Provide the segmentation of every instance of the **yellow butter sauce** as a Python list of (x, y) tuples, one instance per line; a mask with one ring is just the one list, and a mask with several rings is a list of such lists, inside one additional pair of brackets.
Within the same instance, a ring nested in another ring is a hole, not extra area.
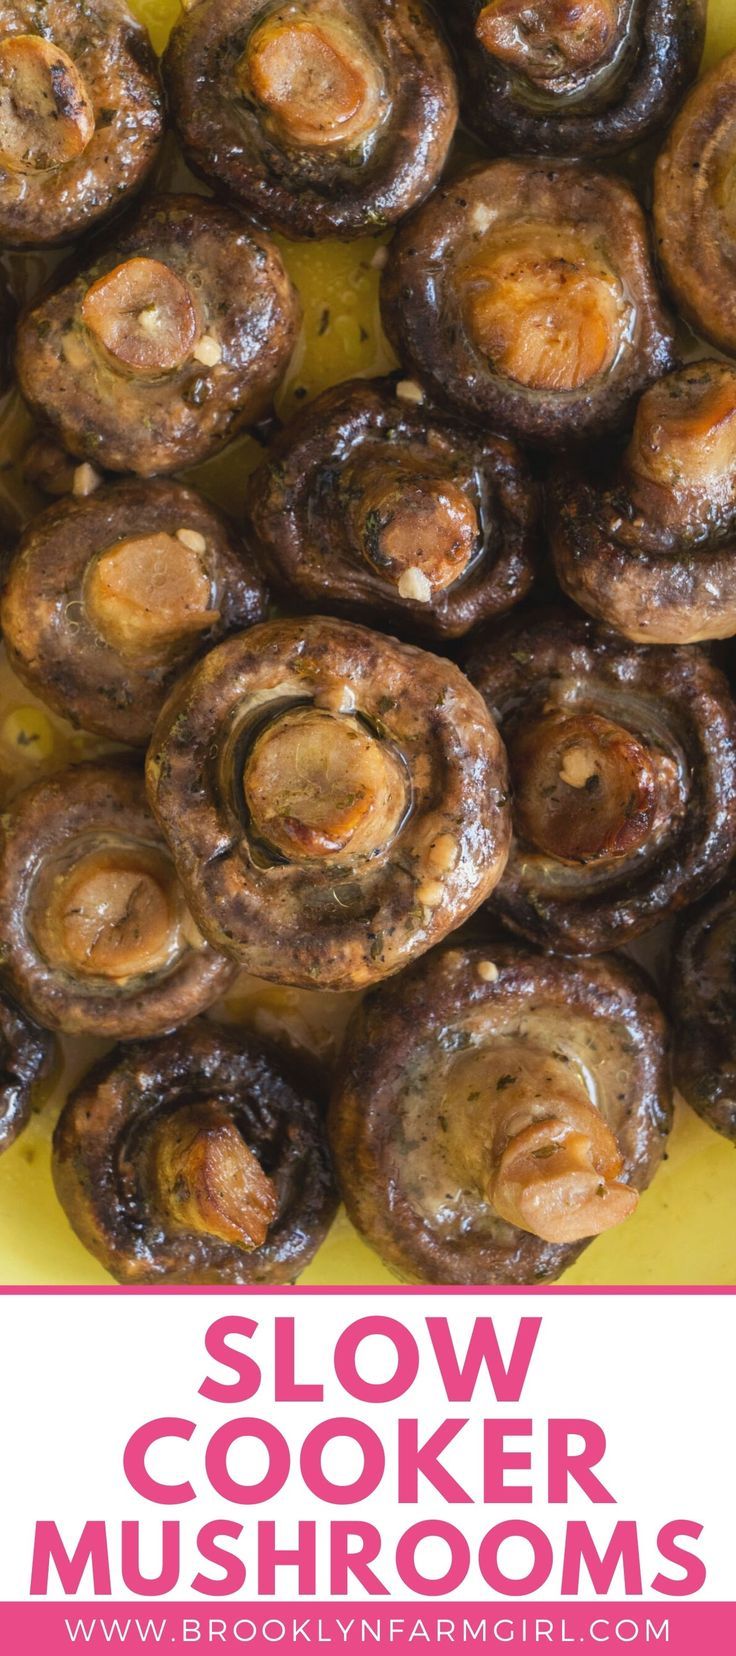
[[(667, 1160), (632, 1220), (595, 1241), (564, 1280), (581, 1284), (736, 1284), (736, 1153), (680, 1103)], [(353, 244), (281, 245), (303, 301), (305, 327), (278, 405), (285, 418), (319, 390), (355, 374), (378, 374), (392, 367), (393, 359), (381, 332), (378, 308), (381, 239), (369, 238)], [(110, 1280), (75, 1239), (54, 1196), (49, 1170), (51, 1133), (63, 1092), (104, 1048), (102, 1042), (64, 1042), (64, 1076), (13, 1149), (0, 1159), (0, 1283), (83, 1284)], [(100, 750), (99, 746), (44, 710), (0, 662), (0, 805), (29, 780)], [(279, 1034), (319, 1059), (330, 1059), (356, 997), (300, 992), (242, 978), (223, 1009), (226, 1015), (264, 1034)], [(303, 1281), (338, 1284), (384, 1284), (392, 1280), (341, 1215)], [(0, 407), (0, 509), (21, 522), (42, 502), (23, 480), (18, 463), (30, 436), (30, 423), (14, 397)], [(260, 456), (256, 441), (244, 437), (225, 454), (196, 469), (191, 479), (230, 510), (238, 511), (246, 476)], [(707, 57), (711, 62), (736, 44), (736, 15), (732, 0), (711, 0)], [(159, 51), (180, 8), (166, 0), (134, 0), (133, 8), (147, 24)], [(34, 257), (14, 262), (14, 278), (28, 294), (37, 287), (46, 263)], [(180, 164), (168, 156), (162, 177), (167, 185), (182, 180)]]

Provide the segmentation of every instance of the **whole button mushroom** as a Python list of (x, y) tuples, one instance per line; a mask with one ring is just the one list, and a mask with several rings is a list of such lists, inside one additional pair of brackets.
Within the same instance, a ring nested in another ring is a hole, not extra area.
[(203, 940), (192, 920), (166, 846), (147, 807), (142, 776), (121, 763), (82, 764), (32, 785), (5, 812), (0, 860), (0, 932), (2, 957), (10, 984), (24, 1006), (46, 1026), (72, 1035), (91, 1034), (123, 1038), (163, 1033), (209, 1008), (230, 985), (234, 975), (232, 963)]
[(714, 887), (736, 852), (736, 710), (725, 679), (698, 647), (663, 648), (638, 646), (578, 615), (542, 614), (505, 626), (474, 654), (468, 669), (499, 726), (508, 750), (514, 802), (514, 834), (506, 873), (493, 897), (493, 909), (513, 930), (538, 943), (571, 954), (591, 954), (624, 944)]
[(113, 471), (130, 471), (145, 476), (189, 466), (211, 454), (267, 410), (287, 366), (296, 339), (300, 305), (275, 246), (230, 209), (191, 195), (153, 198), (97, 252), (92, 262), (39, 300), (21, 317), (15, 351), (19, 386), (30, 407), (73, 454)]
[(155, 57), (146, 32), (123, 0), (96, 0), (93, 7), (80, 0), (17, 0), (0, 6), (0, 241), (18, 248), (70, 241), (120, 207), (144, 181), (157, 156), (164, 128), (163, 99)]
[(4, 985), (0, 984), (0, 1154), (8, 1149), (27, 1125), (43, 1084), (53, 1068), (56, 1052), (55, 1038), (29, 1017)]
[(436, 637), (455, 637), (511, 607), (527, 593), (533, 579), (538, 517), (536, 492), (526, 461), (513, 443), (423, 406), (416, 384), (354, 381), (323, 394), (279, 436), (250, 480), (245, 519), (269, 574), (287, 602), (334, 610)]
[(53, 709), (87, 731), (130, 745), (146, 744), (168, 691), (184, 668), (227, 633), (241, 629), (264, 617), (266, 594), (254, 562), (219, 512), (191, 489), (169, 480), (125, 480), (49, 507), (25, 531), (9, 567), (0, 610), (3, 635), (12, 666), (21, 679)]
[(430, 192), (444, 166), (457, 121), (457, 92), (449, 55), (422, 0), (300, 0), (296, 3), (263, 5), (262, 0), (202, 0), (175, 25), (164, 60), (164, 72), (173, 115), (189, 164), (215, 188), (248, 207), (260, 221), (294, 237), (354, 236), (396, 222)]
[(736, 356), (736, 296), (733, 279), (736, 244), (733, 205), (733, 178), (736, 165), (736, 52), (732, 52), (705, 75), (691, 92), (669, 134), (655, 169), (654, 218), (658, 250), (666, 281), (680, 311), (691, 325), (721, 350)]
[(154, 730), (147, 762), (149, 794), (198, 924), (216, 948), (227, 951), (257, 977), (306, 987), (357, 988), (393, 973), (456, 927), (491, 893), (506, 861), (509, 830), (505, 754), (482, 699), (454, 664), (348, 622), (315, 617), (272, 621), (216, 647), (173, 691)]
[(566, 593), (587, 611), (635, 641), (676, 644), (736, 635), (736, 369), (721, 361), (696, 361), (648, 389), (639, 404), (632, 436), (622, 456), (604, 457), (600, 466), (562, 467), (552, 477), (549, 494), (551, 544), (558, 577)]
[(612, 957), (583, 962), (547, 957), (504, 943), (438, 949), (395, 982), (367, 995), (348, 1028), (330, 1105), (329, 1134), (337, 1176), (352, 1222), (389, 1267), (404, 1278), (442, 1285), (520, 1284), (555, 1279), (594, 1237), (627, 1219), (659, 1165), (672, 1117), (665, 1021), (644, 977), (628, 963)]
[(690, 1105), (716, 1130), (736, 1143), (736, 889), (731, 875), (719, 889), (682, 918), (675, 944), (670, 987), (670, 1000), (674, 1037), (674, 1072), (676, 1084)]
[(398, 354), (440, 401), (448, 400), (467, 415), (518, 437), (552, 445), (621, 428), (638, 393), (674, 366), (673, 323), (662, 307), (652, 267), (647, 226), (640, 206), (626, 183), (573, 162), (553, 166), (531, 160), (485, 162), (443, 187), (400, 230), (391, 245), (382, 283), (382, 312), (387, 333)]
[(54, 1135), (53, 1174), (58, 1197), (79, 1239), (118, 1281), (130, 1283), (289, 1283), (306, 1267), (330, 1226), (337, 1202), (320, 1105), (306, 1089), (292, 1079), (285, 1059), (237, 1031), (198, 1022), (157, 1042), (139, 1042), (112, 1052), (83, 1079), (63, 1109)]
[(457, 46), (465, 118), (473, 130), (495, 149), (577, 156), (613, 154), (654, 135), (667, 125), (699, 67), (705, 35), (707, 0), (567, 0), (444, 0), (441, 9), (446, 28)]

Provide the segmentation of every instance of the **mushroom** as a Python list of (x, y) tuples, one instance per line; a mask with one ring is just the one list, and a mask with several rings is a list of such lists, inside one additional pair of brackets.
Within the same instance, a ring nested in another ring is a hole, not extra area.
[(670, 1000), (674, 1037), (674, 1072), (676, 1085), (689, 1103), (714, 1129), (736, 1143), (736, 888), (732, 874), (718, 890), (682, 918), (675, 944), (670, 989)]
[(337, 1177), (352, 1221), (389, 1267), (403, 1277), (430, 1283), (466, 1285), (531, 1283), (555, 1278), (574, 1261), (590, 1239), (629, 1217), (659, 1164), (670, 1124), (671, 1100), (665, 1021), (645, 979), (630, 963), (610, 957), (584, 962), (545, 957), (504, 942), (439, 949), (399, 979), (367, 996), (349, 1024), (331, 1101), (328, 1128)]
[(17, 248), (71, 241), (125, 203), (146, 179), (157, 156), (164, 129), (163, 99), (155, 57), (146, 31), (123, 0), (96, 0), (93, 7), (80, 0), (13, 0), (0, 6), (0, 241)]
[(422, 0), (397, 0), (377, 6), (370, 0), (293, 0), (264, 7), (262, 0), (202, 0), (176, 23), (164, 59), (164, 73), (174, 118), (188, 162), (206, 181), (252, 211), (259, 220), (295, 238), (353, 237), (397, 221), (430, 192), (444, 166), (457, 121), (457, 93), (450, 57)]
[(230, 209), (191, 195), (153, 198), (98, 250), (92, 262), (43, 296), (20, 318), (15, 363), (21, 390), (30, 407), (72, 453), (97, 466), (146, 476), (189, 466), (215, 452), (240, 429), (263, 416), (284, 373), (295, 341), (299, 317), (299, 303), (275, 246)]
[(582, 156), (614, 154), (665, 129), (677, 108), (685, 90), (698, 73), (705, 35), (707, 0), (543, 0), (450, 0), (443, 9), (446, 27), (457, 48), (465, 119), (478, 136), (496, 150)]
[(736, 635), (736, 368), (721, 361), (695, 361), (649, 388), (640, 401), (630, 443), (621, 457), (605, 458), (596, 470), (587, 458), (585, 467), (561, 467), (553, 478), (548, 492), (551, 544), (558, 577), (565, 592), (587, 612), (607, 622), (633, 641), (678, 644)]
[(23, 682), (58, 713), (99, 736), (135, 745), (146, 743), (166, 695), (183, 669), (222, 636), (264, 617), (266, 594), (254, 563), (218, 511), (193, 490), (174, 482), (130, 479), (48, 507), (26, 530), (10, 565), (0, 611), (0, 620), (11, 664)]
[(286, 600), (404, 627), (438, 637), (456, 637), (480, 622), (506, 610), (525, 595), (532, 583), (537, 531), (536, 490), (523, 457), (508, 439), (486, 434), (457, 419), (426, 410), (391, 381), (353, 381), (325, 393), (283, 432), (251, 479), (245, 519), (267, 569)]
[(285, 1058), (240, 1032), (199, 1021), (162, 1039), (115, 1049), (82, 1080), (63, 1108), (53, 1140), (53, 1176), (59, 1200), (82, 1243), (122, 1283), (289, 1283), (306, 1267), (330, 1226), (337, 1203), (320, 1107), (302, 1083), (292, 1080)]
[(651, 266), (647, 225), (630, 187), (614, 177), (568, 162), (555, 167), (531, 160), (482, 163), (445, 186), (399, 231), (391, 246), (382, 282), (382, 311), (387, 334), (398, 353), (439, 400), (446, 399), (468, 415), (517, 436), (552, 445), (621, 428), (635, 396), (674, 365), (673, 326), (662, 306)]
[(56, 1043), (50, 1033), (28, 1017), (4, 985), (0, 985), (0, 1153), (9, 1148), (27, 1124), (43, 1084), (53, 1067), (56, 1054)]
[(11, 987), (25, 1008), (51, 1030), (122, 1038), (161, 1034), (210, 1007), (234, 980), (233, 964), (205, 942), (192, 921), (167, 848), (147, 807), (143, 781), (136, 770), (112, 761), (82, 764), (35, 783), (16, 798), (3, 817), (3, 839), (0, 856), (0, 950)]
[(697, 647), (660, 648), (633, 645), (579, 615), (543, 614), (506, 625), (473, 655), (468, 670), (497, 722), (508, 750), (514, 803), (514, 836), (505, 875), (493, 897), (493, 909), (516, 933), (569, 954), (593, 954), (629, 941), (715, 886), (736, 851), (736, 710), (724, 677)]
[(347, 622), (317, 617), (272, 621), (216, 647), (171, 693), (154, 731), (147, 761), (149, 794), (198, 924), (215, 947), (227, 951), (257, 977), (306, 987), (357, 988), (395, 972), (461, 922), (489, 895), (505, 864), (509, 832), (505, 755), (481, 698), (453, 664)]
[(666, 282), (683, 316), (701, 334), (725, 352), (736, 356), (736, 294), (732, 275), (736, 258), (736, 224), (734, 202), (734, 178), (736, 174), (736, 50), (711, 69), (691, 92), (669, 134), (655, 169), (654, 220), (658, 250)]

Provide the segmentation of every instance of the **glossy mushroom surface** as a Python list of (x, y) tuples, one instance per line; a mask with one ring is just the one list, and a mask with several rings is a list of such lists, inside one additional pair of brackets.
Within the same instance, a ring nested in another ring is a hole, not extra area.
[(19, 677), (52, 708), (82, 728), (112, 740), (135, 745), (145, 744), (169, 690), (184, 668), (226, 634), (262, 620), (266, 607), (265, 588), (251, 556), (219, 512), (193, 490), (172, 481), (126, 480), (98, 490), (89, 497), (65, 499), (35, 518), (23, 535), (8, 572), (0, 610), (0, 620), (10, 662)]
[(329, 609), (437, 637), (455, 637), (511, 607), (528, 592), (533, 579), (537, 534), (537, 496), (526, 462), (515, 444), (425, 407), (414, 382), (354, 381), (325, 393), (281, 434), (250, 481), (245, 521), (269, 573), (287, 604)]
[(444, 186), (399, 231), (391, 245), (382, 284), (382, 313), (387, 333), (401, 359), (440, 401), (447, 399), (466, 414), (519, 437), (553, 445), (621, 428), (637, 394), (674, 365), (673, 326), (661, 303), (652, 267), (646, 221), (633, 192), (620, 180), (572, 162), (553, 166), (530, 160), (505, 160), (482, 164)]
[(163, 97), (155, 58), (147, 33), (123, 0), (96, 0), (93, 6), (81, 0), (18, 0), (0, 5), (0, 241), (15, 248), (68, 242), (121, 206), (144, 181), (156, 158), (164, 128)]
[(605, 458), (597, 468), (589, 458), (584, 468), (562, 467), (552, 479), (548, 495), (551, 545), (557, 574), (564, 591), (581, 607), (634, 641), (668, 644), (687, 643), (736, 635), (736, 368), (721, 361), (698, 361), (656, 383), (640, 400), (631, 439), (621, 457)]
[(228, 987), (235, 976), (231, 962), (204, 941), (192, 920), (165, 843), (148, 808), (142, 778), (135, 769), (109, 762), (79, 765), (33, 785), (18, 796), (4, 814), (0, 866), (0, 951), (8, 980), (23, 1005), (45, 1026), (71, 1034), (90, 1034), (127, 1039), (166, 1032), (207, 1009)]
[(72, 453), (112, 471), (131, 471), (144, 476), (188, 466), (207, 457), (266, 411), (289, 362), (299, 323), (299, 303), (275, 246), (230, 209), (195, 196), (154, 197), (97, 252), (92, 262), (38, 300), (20, 319), (16, 350), (16, 369), (20, 388), (30, 408)]
[(6, 988), (0, 984), (0, 1153), (9, 1148), (28, 1122), (40, 1085), (49, 1074), (54, 1062), (56, 1046), (53, 1036), (27, 1015)]
[(736, 851), (736, 710), (724, 677), (697, 647), (664, 648), (637, 646), (577, 615), (544, 615), (505, 627), (475, 653), (468, 669), (498, 724), (508, 750), (514, 805), (514, 835), (506, 873), (493, 898), (494, 910), (513, 930), (540, 944), (572, 954), (592, 954), (623, 944), (714, 887)]
[(594, 1236), (629, 1217), (660, 1161), (670, 1123), (671, 1097), (664, 1018), (643, 976), (627, 962), (610, 958), (575, 963), (498, 943), (439, 949), (395, 983), (368, 995), (349, 1026), (329, 1112), (329, 1132), (336, 1172), (351, 1220), (388, 1266), (403, 1277), (437, 1284), (521, 1284), (557, 1278)]
[(119, 1281), (133, 1283), (168, 1281), (184, 1283), (289, 1283), (306, 1267), (331, 1224), (337, 1203), (320, 1106), (292, 1077), (284, 1059), (247, 1035), (199, 1021), (162, 1040), (115, 1049), (84, 1078), (64, 1107), (54, 1135), (53, 1174), (58, 1196), (79, 1239)]
[(455, 927), (489, 895), (505, 864), (509, 831), (505, 754), (482, 699), (454, 664), (348, 622), (315, 617), (273, 621), (216, 647), (172, 692), (154, 732), (147, 761), (149, 794), (198, 924), (216, 947), (227, 950), (257, 977), (306, 987), (357, 988), (395, 972)]
[(676, 1084), (690, 1105), (717, 1131), (736, 1143), (736, 889), (733, 877), (683, 918), (675, 943), (670, 989), (670, 1002), (674, 1039), (674, 1072)]
[(666, 281), (681, 314), (701, 334), (729, 355), (736, 355), (736, 289), (734, 282), (736, 251), (736, 51), (714, 66), (693, 89), (671, 130), (655, 168), (654, 219), (658, 251)]
[(575, 156), (614, 154), (665, 129), (698, 69), (705, 36), (706, 0), (564, 0), (445, 0), (441, 15), (457, 48), (465, 119), (478, 136), (495, 149)]
[(212, 185), (251, 210), (260, 221), (294, 237), (354, 236), (396, 222), (429, 193), (443, 168), (457, 120), (457, 92), (449, 54), (422, 0), (394, 0), (388, 5), (367, 0), (300, 0), (264, 5), (262, 0), (202, 0), (176, 24), (163, 62), (172, 113), (189, 164)]

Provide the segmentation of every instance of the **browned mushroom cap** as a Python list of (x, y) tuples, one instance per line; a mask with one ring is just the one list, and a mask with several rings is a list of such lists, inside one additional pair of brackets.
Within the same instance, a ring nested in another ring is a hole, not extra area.
[(228, 951), (259, 978), (315, 987), (356, 988), (389, 975), (437, 941), (476, 908), (497, 882), (506, 858), (509, 831), (505, 755), (482, 700), (455, 665), (350, 623), (318, 617), (274, 621), (220, 645), (173, 690), (154, 732), (147, 762), (150, 800), (167, 837), (196, 921), (215, 945)]
[(147, 807), (143, 780), (135, 770), (111, 762), (79, 765), (33, 785), (16, 798), (3, 817), (4, 837), (0, 856), (0, 949), (11, 985), (23, 1004), (49, 1028), (125, 1038), (163, 1033), (210, 1007), (233, 980), (233, 965), (204, 941), (192, 920), (166, 846)]
[(618, 179), (569, 163), (555, 168), (533, 161), (501, 161), (482, 165), (444, 187), (399, 232), (390, 249), (382, 287), (383, 320), (394, 347), (436, 395), (517, 435), (552, 444), (620, 427), (636, 394), (674, 364), (672, 327), (660, 301), (651, 267), (646, 222), (630, 189)]
[(163, 64), (173, 114), (189, 163), (210, 183), (246, 205), (263, 222), (296, 237), (335, 235), (347, 238), (396, 221), (428, 193), (442, 171), (457, 120), (457, 93), (449, 56), (421, 0), (392, 0), (390, 7), (367, 0), (299, 0), (263, 6), (263, 0), (202, 0), (175, 25)]
[(468, 670), (498, 723), (508, 749), (513, 792), (515, 833), (506, 873), (492, 900), (495, 911), (512, 929), (533, 940), (572, 954), (596, 953), (630, 940), (711, 888), (721, 876), (736, 851), (736, 710), (724, 678), (697, 647), (663, 648), (634, 646), (578, 615), (543, 615), (506, 625), (474, 655)]
[(54, 429), (67, 450), (114, 471), (132, 471), (144, 476), (190, 465), (206, 457), (265, 411), (286, 368), (295, 341), (299, 315), (299, 303), (276, 248), (233, 211), (197, 197), (171, 196), (150, 200), (85, 268), (37, 303), (20, 319), (15, 362), (21, 390), (33, 411)]
[(736, 635), (736, 369), (723, 362), (699, 361), (657, 383), (641, 398), (631, 439), (622, 457), (594, 466), (560, 468), (552, 478), (548, 494), (551, 542), (558, 577), (566, 593), (585, 609), (634, 641), (677, 644)]
[(417, 405), (418, 387), (385, 380), (369, 384), (357, 380), (325, 393), (277, 439), (250, 485), (245, 516), (267, 568), (286, 600), (384, 620), (435, 636), (456, 636), (510, 607), (527, 593), (532, 581), (537, 522), (536, 493), (525, 461), (513, 443)]
[(680, 311), (696, 330), (726, 352), (736, 355), (736, 291), (733, 280), (736, 257), (736, 208), (734, 202), (734, 179), (736, 175), (736, 51), (708, 72), (691, 93), (669, 135), (655, 170), (654, 219), (659, 253), (666, 279)]
[(329, 1114), (329, 1134), (336, 1170), (351, 1219), (389, 1266), (404, 1277), (447, 1284), (522, 1283), (553, 1278), (572, 1263), (590, 1238), (627, 1218), (657, 1168), (670, 1122), (671, 1102), (664, 1018), (643, 977), (623, 960), (571, 962), (497, 944), (438, 950), (397, 981), (367, 996), (348, 1029)]
[(40, 1084), (49, 1073), (55, 1058), (56, 1044), (50, 1033), (37, 1025), (20, 1007), (4, 986), (0, 985), (0, 1153), (9, 1148), (28, 1122)]
[(330, 1225), (337, 1203), (320, 1108), (302, 1086), (293, 1084), (284, 1058), (241, 1033), (199, 1022), (160, 1041), (136, 1044), (112, 1052), (86, 1076), (63, 1109), (54, 1137), (53, 1174), (58, 1196), (80, 1240), (120, 1282), (275, 1283), (292, 1281), (309, 1262)]
[(113, 740), (134, 744), (146, 743), (166, 695), (184, 667), (227, 633), (263, 618), (266, 596), (258, 571), (220, 514), (192, 490), (170, 481), (129, 481), (98, 489), (93, 495), (53, 505), (29, 526), (10, 565), (0, 615), (11, 664), (23, 681), (55, 710), (83, 728)]
[(675, 948), (670, 994), (674, 1036), (674, 1080), (690, 1105), (716, 1130), (736, 1142), (736, 887), (732, 876), (727, 883), (683, 919)]
[(93, 7), (80, 0), (13, 0), (0, 4), (0, 240), (17, 247), (69, 241), (116, 209), (142, 184), (156, 157), (163, 132), (163, 100), (155, 58), (146, 32), (123, 0), (96, 0)]
[(478, 135), (497, 149), (577, 156), (613, 154), (662, 130), (670, 120), (687, 86), (697, 75), (705, 34), (706, 0), (544, 0), (446, 0), (441, 10), (448, 31), (457, 46), (465, 119)]

